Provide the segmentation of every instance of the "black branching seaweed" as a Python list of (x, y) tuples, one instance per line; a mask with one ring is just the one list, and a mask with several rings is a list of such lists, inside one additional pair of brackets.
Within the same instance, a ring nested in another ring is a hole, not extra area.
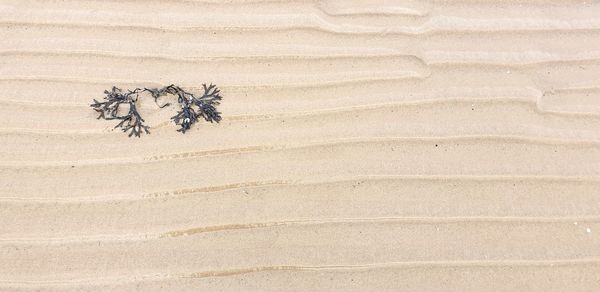
[[(114, 127), (116, 128), (120, 127), (124, 133), (129, 131), (129, 137), (134, 135), (140, 137), (142, 131), (149, 135), (149, 127), (144, 124), (144, 120), (137, 110), (136, 103), (139, 97), (139, 93), (142, 89), (137, 88), (133, 91), (129, 90), (126, 94), (120, 89), (114, 86), (111, 91), (104, 91), (106, 95), (103, 102), (100, 102), (94, 99), (94, 103), (90, 105), (93, 109), (99, 113), (98, 119), (102, 118), (108, 120), (122, 120)], [(121, 114), (122, 105), (127, 105), (128, 109), (126, 114)]]
[[(150, 93), (159, 107), (162, 108), (172, 105), (169, 102), (159, 106), (159, 99), (164, 96), (169, 95), (177, 96), (177, 100), (180, 108), (176, 115), (171, 118), (177, 126), (181, 126), (177, 131), (184, 133), (191, 128), (191, 126), (201, 118), (209, 122), (220, 122), (221, 118), (220, 113), (216, 108), (222, 98), (220, 95), (220, 90), (213, 84), (208, 85), (202, 84), (204, 92), (201, 96), (197, 96), (182, 89), (181, 87), (172, 84), (162, 88), (149, 88), (130, 90), (125, 94), (120, 88), (113, 87), (111, 92), (105, 91), (106, 96), (102, 102), (95, 100), (90, 106), (99, 113), (98, 119), (102, 118), (108, 120), (112, 120), (117, 119), (122, 121), (115, 126), (115, 129), (119, 127), (125, 132), (129, 131), (129, 136), (135, 136), (140, 137), (142, 132), (149, 134), (149, 127), (144, 124), (144, 120), (140, 115), (137, 109), (136, 104), (139, 98), (139, 93), (146, 91)], [(128, 114), (123, 114), (119, 113), (124, 103), (128, 106)]]
[[(220, 90), (213, 84), (207, 86), (203, 84), (204, 93), (200, 96), (196, 96), (193, 94), (186, 91), (179, 87), (172, 84), (166, 87), (159, 89), (150, 89), (146, 88), (145, 90), (151, 92), (151, 93), (158, 105), (158, 98), (167, 94), (176, 95), (181, 109), (171, 119), (181, 128), (177, 130), (184, 133), (201, 117), (210, 122), (219, 122), (221, 119), (220, 112), (217, 111), (215, 106), (220, 104), (221, 97), (220, 94)], [(169, 105), (168, 103), (160, 107), (163, 107)]]

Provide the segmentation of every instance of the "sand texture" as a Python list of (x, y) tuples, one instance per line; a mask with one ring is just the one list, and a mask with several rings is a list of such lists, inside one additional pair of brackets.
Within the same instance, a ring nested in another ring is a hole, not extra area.
[[(0, 291), (600, 291), (600, 1), (498, 0), (435, 1), (387, 0), (147, 0), (0, 0)], [(129, 89), (175, 83), (195, 93), (211, 81), (222, 88), (221, 124), (198, 123), (184, 136), (170, 120), (175, 108), (158, 109), (150, 97), (139, 102), (152, 134), (133, 139), (113, 128), (115, 122), (100, 120), (88, 104), (114, 85)]]

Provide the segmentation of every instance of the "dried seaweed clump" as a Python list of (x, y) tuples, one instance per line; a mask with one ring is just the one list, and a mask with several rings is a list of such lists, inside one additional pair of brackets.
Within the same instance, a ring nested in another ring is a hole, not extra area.
[[(103, 91), (106, 95), (103, 102), (101, 102), (94, 99), (94, 103), (90, 105), (93, 109), (99, 113), (98, 119), (102, 118), (106, 120), (122, 120), (114, 127), (116, 128), (120, 127), (124, 133), (129, 131), (129, 137), (134, 135), (140, 137), (142, 131), (149, 134), (149, 127), (144, 124), (144, 120), (138, 112), (136, 105), (141, 89), (137, 88), (133, 91), (124, 92), (120, 89), (114, 86), (111, 91)], [(123, 114), (120, 113), (124, 106), (128, 106), (127, 113)]]
[[(217, 111), (215, 106), (220, 104), (219, 100), (223, 99), (220, 95), (220, 90), (214, 85), (207, 86), (203, 83), (203, 88), (204, 92), (202, 96), (196, 96), (175, 85), (170, 85), (160, 89), (155, 88), (151, 89), (146, 88), (145, 90), (150, 92), (157, 103), (159, 98), (168, 94), (177, 96), (180, 107), (181, 108), (176, 115), (171, 118), (180, 128), (178, 131), (185, 133), (200, 117), (209, 122), (220, 122), (221, 119), (220, 112)], [(171, 105), (168, 102), (160, 108)]]
[[(129, 132), (129, 137), (135, 136), (140, 137), (142, 133), (150, 134), (149, 127), (144, 124), (144, 120), (138, 111), (136, 104), (142, 92), (149, 92), (154, 99), (157, 105), (159, 98), (169, 95), (176, 96), (180, 110), (171, 119), (180, 127), (177, 131), (184, 133), (191, 128), (191, 126), (201, 118), (209, 122), (220, 122), (221, 118), (220, 114), (215, 107), (220, 104), (221, 97), (219, 89), (214, 84), (209, 85), (203, 84), (204, 93), (198, 96), (188, 92), (178, 86), (172, 84), (162, 88), (137, 88), (133, 91), (129, 90), (126, 92), (114, 86), (111, 91), (105, 91), (105, 96), (103, 101), (98, 101), (94, 98), (94, 103), (90, 105), (93, 109), (99, 113), (98, 119), (113, 120), (122, 120), (115, 126), (125, 132)], [(171, 103), (166, 103), (158, 107), (163, 108), (171, 105)], [(125, 107), (127, 107), (127, 113), (125, 113)]]

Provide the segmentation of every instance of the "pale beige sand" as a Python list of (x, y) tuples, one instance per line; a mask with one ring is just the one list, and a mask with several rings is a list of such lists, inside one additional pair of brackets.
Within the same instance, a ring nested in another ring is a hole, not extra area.
[[(533, 0), (525, 1), (243, 0), (83, 1), (1, 0), (0, 15), (0, 291), (50, 290), (55, 291), (337, 291), (600, 291), (600, 2)], [(157, 110), (150, 98), (140, 105), (154, 133), (136, 140), (111, 129), (114, 123), (96, 120), (88, 104), (113, 85), (129, 88), (176, 83), (195, 91), (205, 82), (217, 83), (223, 89), (223, 121), (218, 125), (200, 123), (184, 136), (168, 121), (174, 109)]]

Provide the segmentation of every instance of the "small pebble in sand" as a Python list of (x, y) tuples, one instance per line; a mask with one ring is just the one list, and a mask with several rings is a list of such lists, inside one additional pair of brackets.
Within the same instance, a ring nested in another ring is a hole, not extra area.
[(591, 233), (591, 228), (587, 227), (589, 228), (586, 228), (586, 232), (589, 233)]
[(578, 225), (578, 222), (575, 222), (572, 224), (577, 225)]

